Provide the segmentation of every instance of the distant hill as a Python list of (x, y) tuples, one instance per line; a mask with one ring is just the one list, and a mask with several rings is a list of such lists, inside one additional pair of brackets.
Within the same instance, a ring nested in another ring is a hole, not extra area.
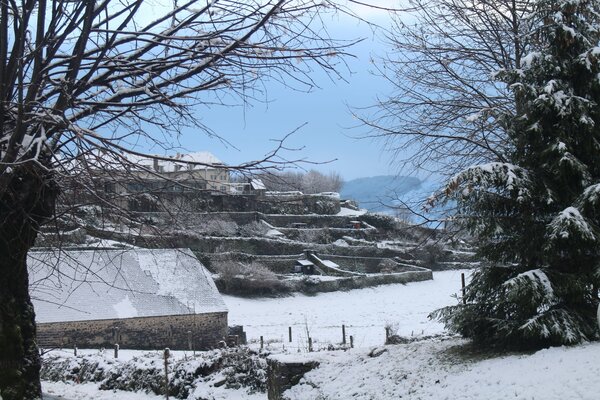
[(415, 177), (403, 176), (385, 175), (383, 176), (377, 176), (360, 178), (344, 182), (340, 194), (343, 199), (352, 199), (357, 201), (360, 207), (371, 211), (392, 213), (393, 211), (389, 206), (397, 203), (396, 199), (400, 199), (406, 202), (410, 202), (427, 197), (435, 190), (436, 183), (428, 181), (423, 181)]

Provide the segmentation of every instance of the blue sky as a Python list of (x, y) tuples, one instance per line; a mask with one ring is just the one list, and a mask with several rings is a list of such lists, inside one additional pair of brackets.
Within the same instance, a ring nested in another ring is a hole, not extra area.
[[(356, 58), (346, 60), (353, 74), (345, 73), (346, 82), (341, 80), (333, 81), (323, 73), (316, 74), (315, 79), (321, 88), (307, 94), (288, 89), (277, 83), (267, 83), (265, 103), (255, 102), (245, 107), (227, 107), (199, 108), (197, 116), (215, 132), (236, 147), (228, 146), (217, 140), (195, 134), (192, 129), (184, 130), (181, 140), (182, 147), (190, 151), (210, 151), (227, 164), (237, 164), (261, 158), (275, 146), (273, 139), (279, 139), (299, 127), (304, 126), (286, 142), (288, 147), (303, 149), (296, 152), (287, 153), (290, 159), (305, 158), (315, 162), (334, 161), (321, 165), (303, 165), (307, 169), (314, 168), (324, 172), (337, 171), (346, 180), (368, 176), (392, 174), (397, 173), (388, 154), (382, 153), (380, 144), (371, 141), (353, 138), (365, 132), (365, 128), (356, 127), (358, 121), (352, 117), (349, 107), (362, 107), (374, 104), (377, 96), (385, 96), (389, 91), (389, 87), (382, 78), (372, 75), (373, 66), (370, 60), (385, 53), (386, 48), (364, 23), (340, 18), (331, 21), (328, 29), (333, 37), (346, 39), (365, 38), (363, 42), (351, 49)], [(386, 23), (387, 13), (370, 11), (368, 16), (381, 23)], [(362, 16), (366, 10), (360, 10)]]

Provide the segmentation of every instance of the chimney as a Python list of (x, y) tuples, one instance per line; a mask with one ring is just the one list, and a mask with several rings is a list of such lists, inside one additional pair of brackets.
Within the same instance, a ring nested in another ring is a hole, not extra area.
[(154, 171), (158, 172), (159, 170), (159, 160), (155, 158), (153, 160), (153, 165)]

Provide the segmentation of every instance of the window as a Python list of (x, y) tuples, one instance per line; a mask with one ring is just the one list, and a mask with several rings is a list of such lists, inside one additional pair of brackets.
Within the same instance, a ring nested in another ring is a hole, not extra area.
[(145, 187), (145, 185), (141, 183), (136, 182), (132, 182), (127, 184), (127, 191), (131, 193), (132, 192), (139, 192), (144, 191)]
[(104, 191), (107, 193), (115, 193), (115, 183), (113, 182), (106, 182), (104, 185)]

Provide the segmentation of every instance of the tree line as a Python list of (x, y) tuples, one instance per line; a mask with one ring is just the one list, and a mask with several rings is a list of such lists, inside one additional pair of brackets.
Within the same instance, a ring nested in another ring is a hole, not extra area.
[(261, 179), (268, 191), (299, 191), (305, 194), (311, 194), (327, 192), (340, 192), (343, 185), (343, 180), (340, 174), (336, 172), (323, 173), (314, 169), (305, 172), (291, 171), (276, 172), (259, 174), (257, 178)]

